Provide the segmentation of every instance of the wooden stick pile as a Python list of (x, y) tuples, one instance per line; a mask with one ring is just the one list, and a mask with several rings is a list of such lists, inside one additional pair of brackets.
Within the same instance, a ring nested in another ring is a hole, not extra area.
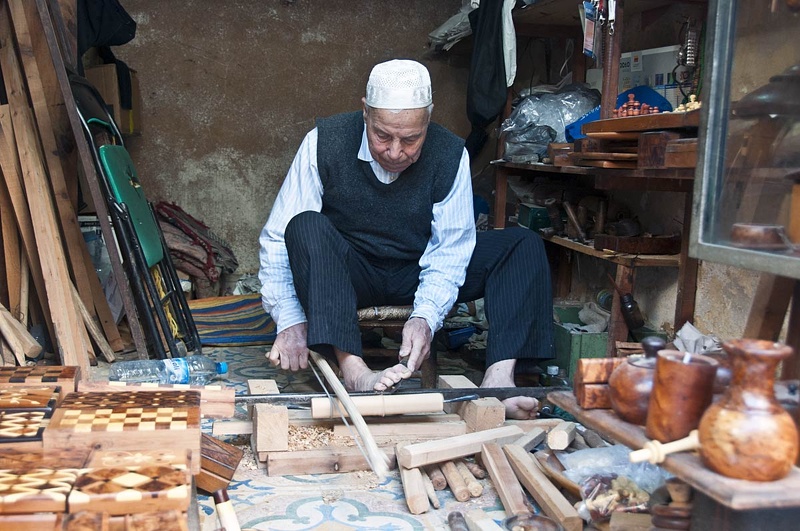
[[(28, 332), (29, 323), (41, 323), (48, 333), (63, 365), (76, 365), (85, 370), (96, 362), (92, 340), (107, 361), (113, 361), (115, 351), (121, 351), (124, 347), (81, 233), (77, 218), (78, 168), (75, 148), (87, 144), (79, 125), (67, 115), (76, 113), (60, 50), (71, 50), (70, 39), (56, 33), (52, 20), (62, 21), (60, 12), (54, 14), (46, 1), (2, 0), (0, 4), (0, 66), (8, 100), (0, 105), (0, 284), (0, 351), (3, 355), (3, 364), (25, 364), (27, 358), (36, 357), (42, 350)], [(87, 179), (97, 179), (85, 147), (80, 162)]]

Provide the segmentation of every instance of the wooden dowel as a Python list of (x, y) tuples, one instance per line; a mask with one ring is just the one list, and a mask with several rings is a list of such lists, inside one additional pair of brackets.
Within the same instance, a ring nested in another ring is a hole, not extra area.
[[(444, 401), (442, 393), (419, 393), (421, 394), (395, 395), (377, 394), (373, 396), (367, 396), (351, 397), (352, 402), (362, 416), (380, 416), (422, 413), (435, 413), (443, 411)], [(312, 418), (319, 419), (338, 417), (340, 411), (333, 399), (320, 397), (311, 399), (311, 408)]]
[(429, 464), (424, 467), (434, 487), (434, 489), (438, 491), (443, 490), (447, 487), (447, 482), (438, 464)]
[(419, 467), (426, 493), (431, 504), (435, 509), (440, 509), (440, 503), (436, 494), (436, 490), (429, 476), (424, 467)]
[(463, 460), (459, 460), (455, 462), (457, 469), (462, 476), (464, 480), (471, 497), (479, 497), (483, 491), (483, 487), (477, 480), (470, 471)]
[(487, 475), (486, 471), (478, 464), (474, 462), (470, 461), (463, 461), (472, 474), (476, 479), (486, 479)]
[(468, 488), (461, 474), (453, 461), (447, 461), (441, 464), (441, 469), (454, 496), (458, 501), (463, 502), (469, 500), (471, 496)]
[(313, 351), (309, 351), (309, 355), (317, 366), (343, 406), (360, 436), (364, 445), (367, 460), (371, 468), (381, 480), (388, 474), (389, 458), (378, 446), (367, 425), (346, 390), (325, 359), (319, 354)]
[(629, 454), (629, 459), (631, 463), (636, 463), (648, 461), (652, 464), (662, 463), (668, 454), (692, 450), (700, 448), (700, 444), (697, 430), (692, 430), (688, 436), (682, 439), (666, 443), (662, 443), (656, 440), (652, 440), (645, 443), (642, 449), (634, 451)]

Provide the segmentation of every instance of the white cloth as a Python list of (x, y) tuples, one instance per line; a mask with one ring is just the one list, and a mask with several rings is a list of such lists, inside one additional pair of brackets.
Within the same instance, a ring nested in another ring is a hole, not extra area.
[[(475, 243), (475, 231), (469, 157), (464, 149), (453, 187), (444, 200), (433, 206), (432, 234), (426, 249), (420, 259), (420, 284), (415, 294), (413, 317), (423, 317), (434, 332), (441, 327), (445, 316), (455, 302), (459, 288), (464, 282), (466, 271)], [(324, 190), (319, 175), (316, 155), (318, 134), (315, 128), (307, 134), (298, 151), (273, 206), (270, 216), (260, 235), (260, 266), (259, 277), (264, 308), (276, 322), (278, 332), (297, 324), (306, 322), (306, 317), (295, 292), (284, 237), (285, 226), (297, 214), (304, 211), (321, 211)], [(365, 131), (357, 158), (369, 162), (378, 179), (385, 184), (392, 182), (399, 175), (387, 172), (371, 157)]]
[(416, 61), (406, 60), (391, 60), (374, 66), (370, 74), (366, 89), (366, 104), (372, 108), (393, 109), (408, 109), (425, 108), (432, 104), (432, 87), (429, 73), (426, 67)]
[(505, 0), (504, 3), (502, 17), (502, 30), (504, 61), (507, 87), (511, 87), (515, 79), (517, 66), (516, 59), (516, 34), (512, 15), (512, 11), (516, 3), (516, 0)]

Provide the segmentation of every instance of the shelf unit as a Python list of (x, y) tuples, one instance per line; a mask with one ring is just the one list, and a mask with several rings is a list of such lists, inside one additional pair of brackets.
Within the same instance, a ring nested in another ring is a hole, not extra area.
[[(787, 478), (770, 482), (758, 482), (734, 479), (717, 474), (704, 466), (698, 454), (693, 452), (684, 452), (668, 455), (660, 466), (684, 480), (696, 489), (720, 504), (736, 511), (742, 511), (766, 509), (796, 508), (800, 507), (800, 469), (793, 467)], [(584, 425), (607, 435), (620, 443), (633, 449), (641, 449), (649, 439), (645, 436), (643, 427), (631, 424), (621, 420), (612, 410), (604, 409), (585, 410), (578, 405), (575, 396), (569, 391), (556, 391), (548, 394), (547, 400), (571, 414)]]
[[(681, 254), (669, 257), (630, 257), (612, 256), (564, 238), (553, 238), (546, 240), (559, 247), (561, 253), (577, 252), (616, 264), (616, 282), (620, 289), (627, 292), (633, 292), (636, 267), (678, 267), (678, 285), (673, 325), (677, 329), (694, 318), (698, 262), (688, 256), (689, 232), (691, 218), (694, 168), (667, 169), (619, 169), (538, 164), (525, 164), (496, 161), (495, 166), (494, 228), (505, 228), (508, 176), (512, 171), (551, 177), (557, 179), (571, 178), (578, 184), (600, 190), (633, 190), (663, 192), (678, 192), (684, 194), (684, 212)], [(669, 6), (671, 2), (626, 0), (618, 3), (616, 30), (612, 35), (606, 33), (603, 53), (604, 64), (608, 65), (603, 75), (601, 107), (601, 120), (587, 126), (598, 131), (613, 130), (625, 123), (634, 123), (646, 118), (608, 120), (616, 104), (624, 13), (634, 13)], [(557, 0), (544, 0), (516, 12), (514, 18), (517, 36), (552, 36), (575, 39), (577, 44), (582, 42), (580, 21), (574, 4)], [(621, 312), (619, 298), (616, 294), (612, 304), (606, 356), (616, 356), (616, 341), (625, 341), (629, 334)], [(572, 64), (576, 82), (584, 80), (585, 60), (578, 44)], [(568, 265), (555, 272), (557, 280), (557, 293), (571, 281), (571, 269)], [(697, 127), (696, 114), (670, 117), (680, 127)], [(512, 94), (509, 90), (504, 117), (511, 113)], [(502, 159), (503, 136), (498, 139), (497, 158)]]

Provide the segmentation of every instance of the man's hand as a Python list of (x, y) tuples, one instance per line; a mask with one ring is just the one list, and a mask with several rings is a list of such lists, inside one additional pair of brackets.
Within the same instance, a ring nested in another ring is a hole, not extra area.
[(418, 368), (425, 359), (429, 357), (430, 353), (432, 337), (432, 332), (425, 319), (417, 317), (413, 317), (408, 320), (404, 326), (402, 334), (402, 344), (399, 351), (399, 358), (408, 357), (407, 367), (412, 372)]
[(307, 323), (301, 323), (285, 329), (278, 333), (274, 343), (267, 355), (268, 359), (273, 366), (280, 365), (283, 370), (297, 371), (308, 367)]

